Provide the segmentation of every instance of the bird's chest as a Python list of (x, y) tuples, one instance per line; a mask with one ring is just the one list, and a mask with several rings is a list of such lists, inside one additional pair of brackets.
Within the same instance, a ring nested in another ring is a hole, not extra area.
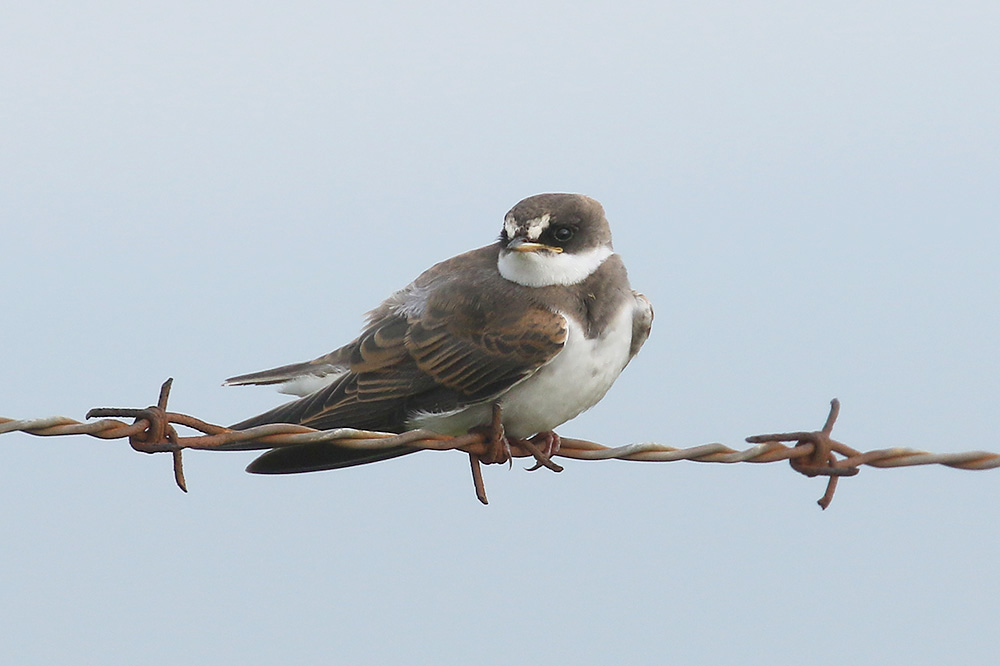
[(599, 335), (589, 338), (585, 335), (583, 326), (571, 317), (567, 316), (568, 336), (563, 350), (550, 362), (528, 379), (516, 386), (501, 398), (505, 426), (510, 435), (521, 438), (552, 429), (576, 416), (601, 400), (628, 362), (632, 336), (632, 308), (625, 305), (610, 319)]

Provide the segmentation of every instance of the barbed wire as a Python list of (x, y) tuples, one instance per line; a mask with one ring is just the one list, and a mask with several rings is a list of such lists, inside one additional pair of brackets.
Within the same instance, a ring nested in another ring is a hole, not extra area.
[[(85, 418), (106, 417), (132, 418), (132, 424), (110, 418), (85, 423), (61, 416), (23, 420), (0, 417), (0, 433), (19, 432), (39, 436), (87, 435), (101, 439), (128, 439), (133, 449), (147, 453), (171, 452), (176, 484), (187, 493), (181, 454), (184, 449), (219, 451), (240, 451), (272, 449), (322, 442), (349, 449), (378, 451), (405, 446), (415, 449), (460, 451), (469, 454), (477, 496), (485, 505), (487, 501), (480, 464), (532, 457), (538, 462), (531, 470), (544, 466), (556, 472), (563, 471), (533, 440), (503, 439), (499, 408), (495, 408), (492, 435), (489, 427), (451, 438), (422, 428), (400, 434), (344, 428), (317, 430), (302, 425), (270, 424), (237, 431), (184, 414), (165, 411), (172, 379), (162, 385), (157, 405), (141, 409), (98, 408), (90, 410)], [(810, 477), (828, 476), (827, 490), (818, 503), (825, 510), (833, 499), (839, 477), (857, 475), (861, 466), (889, 468), (937, 464), (970, 471), (1000, 468), (1000, 454), (983, 451), (936, 453), (898, 447), (861, 452), (830, 437), (840, 410), (839, 400), (834, 399), (822, 430), (766, 434), (745, 438), (752, 446), (740, 451), (716, 442), (682, 449), (650, 442), (612, 447), (581, 439), (561, 438), (555, 456), (580, 460), (618, 460), (648, 462), (687, 461), (713, 463), (768, 463), (787, 460), (795, 471)], [(505, 458), (495, 459), (496, 434), (507, 444)], [(203, 434), (191, 436), (179, 436), (173, 425), (184, 426)]]

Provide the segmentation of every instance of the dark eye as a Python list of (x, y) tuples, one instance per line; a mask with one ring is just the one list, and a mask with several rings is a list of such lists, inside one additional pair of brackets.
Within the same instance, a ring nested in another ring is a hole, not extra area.
[(557, 227), (553, 232), (553, 236), (555, 240), (562, 243), (566, 242), (572, 238), (574, 234), (573, 228), (563, 226), (561, 227)]

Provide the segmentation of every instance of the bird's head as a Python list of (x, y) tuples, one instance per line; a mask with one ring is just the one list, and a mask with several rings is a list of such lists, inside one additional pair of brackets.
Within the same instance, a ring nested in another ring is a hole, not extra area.
[(577, 284), (587, 278), (613, 253), (610, 229), (602, 206), (594, 199), (576, 194), (551, 193), (532, 196), (516, 204), (506, 215), (500, 237), (499, 271), (504, 278), (525, 286), (534, 287)]

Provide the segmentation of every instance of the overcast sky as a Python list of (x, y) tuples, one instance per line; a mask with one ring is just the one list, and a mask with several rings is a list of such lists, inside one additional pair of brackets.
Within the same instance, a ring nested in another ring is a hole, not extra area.
[[(167, 376), (176, 378), (171, 408), (224, 424), (258, 413), (285, 399), (267, 388), (222, 388), (224, 377), (318, 356), (353, 338), (365, 312), (437, 260), (492, 242), (513, 203), (544, 190), (583, 192), (603, 202), (633, 283), (657, 308), (651, 339), (602, 403), (559, 431), (616, 446), (645, 440), (686, 447), (716, 441), (740, 448), (747, 434), (820, 428), (832, 396), (844, 402), (835, 436), (855, 448), (1000, 449), (996, 423), (1000, 384), (1000, 8), (989, 2), (897, 2), (503, 3), (11, 2), (0, 21), (0, 416), (83, 416), (91, 406), (148, 406)], [(871, 470), (843, 482), (829, 511), (815, 507), (825, 484), (774, 466), (568, 462), (562, 474), (487, 467), (488, 508), (477, 503), (463, 454), (427, 453), (345, 471), (263, 478), (242, 472), (253, 453), (188, 453), (188, 495), (172, 487), (169, 457), (134, 454), (126, 443), (13, 434), (0, 437), (0, 652), (9, 663), (575, 663), (993, 664), (1000, 603), (1000, 473), (930, 468)]]

